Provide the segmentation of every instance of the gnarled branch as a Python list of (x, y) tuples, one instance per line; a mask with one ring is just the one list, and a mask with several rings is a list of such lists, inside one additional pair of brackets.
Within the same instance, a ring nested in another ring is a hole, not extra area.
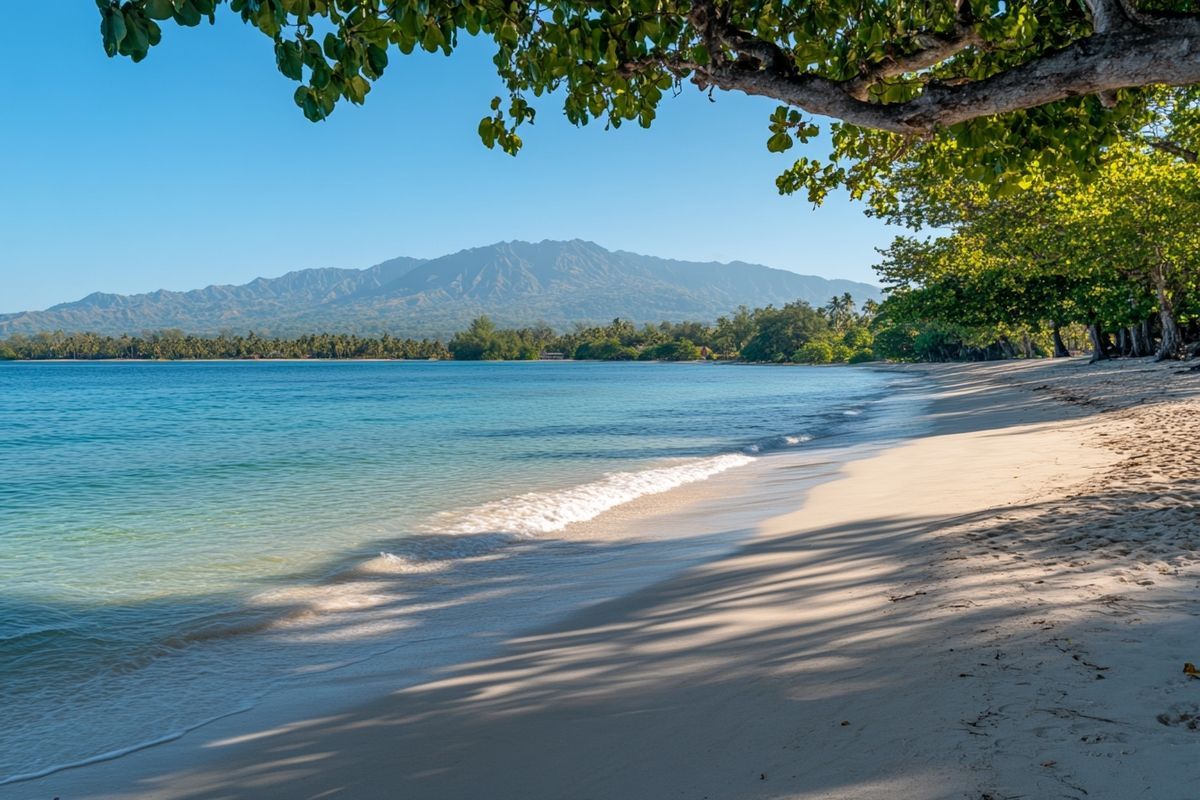
[(771, 98), (815, 114), (841, 119), (854, 125), (906, 135), (922, 135), (975, 118), (1028, 109), (1068, 98), (1152, 85), (1180, 86), (1200, 83), (1200, 16), (1143, 19), (1136, 25), (1124, 25), (1084, 38), (1058, 51), (1043, 54), (1022, 65), (978, 81), (956, 85), (931, 81), (917, 98), (894, 104), (870, 103), (858, 98), (841, 82), (810, 73), (800, 73), (786, 52), (773, 43), (756, 40), (752, 51), (742, 34), (725, 32), (721, 37), (729, 47), (754, 54), (753, 61), (718, 62), (695, 66), (692, 79), (702, 87), (712, 86)]

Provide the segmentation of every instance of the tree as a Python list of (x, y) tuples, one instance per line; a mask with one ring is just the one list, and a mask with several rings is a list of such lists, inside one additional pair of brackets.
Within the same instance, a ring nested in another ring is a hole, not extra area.
[(496, 329), (492, 320), (485, 315), (474, 319), (466, 330), (458, 333), (453, 337), (448, 346), (455, 359), (462, 360), (477, 360), (486, 358), (493, 345), (496, 335)]
[(988, 180), (1001, 182), (1048, 158), (1088, 166), (1119, 132), (1144, 129), (1153, 86), (1192, 86), (1200, 82), (1200, 18), (1193, 0), (831, 0), (820, 2), (620, 0), (603, 4), (570, 0), (554, 4), (463, 0), (398, 3), (391, 0), (97, 0), (105, 52), (141, 60), (163, 37), (160, 21), (194, 27), (224, 6), (273, 40), (277, 69), (299, 83), (293, 99), (310, 120), (324, 120), (341, 100), (362, 104), (396, 52), (453, 52), (462, 32), (494, 42), (494, 63), (510, 97), (494, 99), (478, 130), (485, 145), (516, 154), (522, 143), (515, 129), (536, 119), (530, 99), (557, 91), (568, 119), (578, 125), (600, 118), (614, 128), (630, 120), (649, 127), (663, 97), (687, 80), (704, 90), (722, 89), (770, 98), (782, 103), (770, 119), (768, 148), (780, 152), (818, 132), (808, 113), (834, 118), (832, 158), (827, 163), (803, 158), (779, 180), (783, 191), (805, 187), (816, 201), (836, 182), (862, 188), (904, 152), (914, 151), (941, 169), (971, 167)]
[(839, 296), (833, 297), (822, 309), (835, 331), (844, 332), (857, 320), (854, 301), (851, 294), (847, 292)]
[(754, 318), (751, 312), (745, 305), (741, 305), (731, 316), (722, 316), (717, 319), (713, 338), (714, 348), (718, 353), (725, 355), (739, 353), (755, 332), (755, 325)]
[[(897, 220), (951, 227), (953, 234), (928, 240), (900, 236), (885, 252), (879, 271), (891, 288), (882, 312), (886, 322), (952, 333), (962, 344), (986, 334), (1003, 346), (1009, 334), (1019, 333), (1029, 356), (1038, 331), (1049, 329), (1056, 355), (1067, 352), (1059, 331), (1065, 323), (1087, 326), (1095, 359), (1107, 358), (1113, 351), (1108, 332), (1117, 331), (1121, 353), (1147, 356), (1153, 349), (1150, 313), (1158, 312), (1159, 358), (1177, 358), (1184, 352), (1180, 315), (1194, 320), (1199, 288), (1195, 264), (1200, 257), (1200, 165), (1157, 148), (1122, 143), (1109, 148), (1096, 180), (1085, 182), (1055, 174), (1034, 174), (1025, 193), (1005, 198), (988, 198), (953, 181), (905, 188), (906, 205), (896, 213)], [(934, 350), (946, 353), (951, 337), (939, 336)]]
[(804, 344), (793, 356), (792, 360), (803, 363), (816, 364), (828, 364), (834, 360), (834, 350), (829, 342), (822, 340), (813, 340)]
[(669, 361), (693, 361), (700, 358), (700, 351), (696, 344), (686, 338), (682, 338), (657, 346), (650, 351), (653, 358)]
[(771, 306), (757, 311), (754, 316), (757, 331), (741, 351), (742, 358), (748, 361), (777, 362), (791, 360), (794, 353), (810, 340), (823, 334), (829, 329), (825, 318), (805, 302), (795, 302), (777, 309)]

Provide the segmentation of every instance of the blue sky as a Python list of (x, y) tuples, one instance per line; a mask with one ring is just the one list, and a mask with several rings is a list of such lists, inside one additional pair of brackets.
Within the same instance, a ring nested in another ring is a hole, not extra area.
[(306, 267), (364, 267), (397, 255), (428, 257), (501, 240), (585, 238), (607, 247), (682, 259), (752, 261), (805, 273), (870, 281), (875, 247), (886, 244), (895, 233), (840, 195), (814, 210), (802, 196), (779, 197), (773, 180), (797, 155), (766, 152), (767, 119), (774, 102), (722, 93), (711, 102), (694, 88), (662, 104), (654, 128), (573, 128), (550, 98), (540, 100), (537, 126), (523, 131), (526, 147), (516, 159), (481, 146), (474, 129), (498, 87), (485, 46), (467, 44), (452, 56), (397, 56), (364, 107), (343, 106), (323, 124), (307, 123), (290, 99), (295, 85), (275, 72), (270, 41), (225, 11), (215, 27), (165, 28), (164, 41), (141, 65), (104, 57), (93, 3), (69, 1), (39, 8), (39, 27), (56, 32), (52, 48), (42, 36), (14, 36), (7, 45), (8, 74), (0, 89), (5, 121), (0, 134), (0, 312), (40, 308), (100, 290), (124, 293), (236, 283)]

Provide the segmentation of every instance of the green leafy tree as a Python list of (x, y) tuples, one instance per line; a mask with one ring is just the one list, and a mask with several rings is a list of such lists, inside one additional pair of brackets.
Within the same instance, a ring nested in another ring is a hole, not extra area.
[(741, 351), (742, 358), (749, 361), (778, 362), (791, 360), (794, 353), (810, 340), (824, 334), (828, 329), (828, 324), (823, 316), (805, 302), (795, 302), (777, 309), (769, 306), (756, 312), (754, 318), (757, 330)]
[(685, 338), (683, 338), (659, 345), (652, 350), (655, 359), (670, 361), (694, 361), (701, 357), (700, 349), (695, 343)]
[(293, 99), (310, 120), (323, 120), (343, 101), (361, 105), (398, 53), (455, 51), (463, 34), (489, 40), (508, 98), (495, 98), (477, 129), (484, 144), (513, 154), (523, 145), (516, 129), (535, 120), (535, 98), (552, 93), (572, 123), (652, 124), (660, 101), (687, 81), (704, 90), (722, 89), (771, 98), (781, 104), (769, 120), (768, 148), (780, 152), (817, 134), (811, 114), (841, 120), (833, 125), (830, 159), (802, 158), (779, 179), (781, 191), (806, 188), (815, 202), (841, 182), (858, 194), (878, 189), (878, 179), (902, 154), (915, 155), (935, 170), (959, 172), (994, 183), (1012, 182), (1032, 163), (1085, 169), (1096, 164), (1100, 150), (1121, 135), (1145, 129), (1151, 114), (1170, 111), (1155, 105), (1157, 86), (1191, 87), (1200, 81), (1200, 16), (1192, 0), (831, 0), (818, 3), (631, 0), (602, 4), (588, 2), (534, 3), (464, 0), (398, 3), (391, 0), (97, 0), (104, 50), (140, 61), (164, 38), (163, 23), (194, 27), (226, 10), (266, 34), (280, 72), (297, 83)]
[(462, 360), (478, 360), (483, 359), (492, 351), (496, 334), (496, 328), (493, 322), (485, 315), (474, 319), (467, 329), (455, 335), (447, 346), (455, 359)]
[(732, 315), (718, 317), (713, 337), (713, 347), (715, 351), (723, 355), (738, 354), (755, 333), (756, 327), (753, 313), (743, 304)]
[[(1200, 214), (1200, 167), (1192, 160), (1156, 146), (1157, 140), (1116, 143), (1106, 151), (1098, 174), (1089, 182), (1053, 172), (1032, 173), (1022, 194), (996, 198), (960, 181), (934, 181), (917, 165), (896, 170), (892, 176), (905, 202), (891, 217), (917, 228), (927, 224), (951, 229), (953, 233), (932, 238), (900, 237), (885, 251), (878, 269), (890, 292), (881, 314), (888, 324), (928, 326), (937, 343), (925, 352), (949, 352), (955, 333), (961, 353), (972, 354), (981, 336), (992, 336), (1001, 353), (1007, 351), (1009, 340), (1018, 338), (1028, 356), (1042, 348), (1043, 333), (1056, 356), (1069, 353), (1062, 336), (1063, 326), (1077, 324), (1087, 329), (1095, 359), (1106, 358), (1111, 354), (1149, 355), (1157, 332), (1159, 358), (1177, 357), (1184, 352), (1183, 326), (1195, 319), (1196, 264), (1200, 235), (1194, 221)], [(1109, 332), (1117, 332), (1118, 344), (1114, 345)]]

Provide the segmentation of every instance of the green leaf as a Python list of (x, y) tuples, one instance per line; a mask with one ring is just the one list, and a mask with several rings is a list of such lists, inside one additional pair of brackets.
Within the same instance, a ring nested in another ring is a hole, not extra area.
[(359, 75), (354, 75), (346, 83), (344, 94), (347, 99), (358, 105), (362, 105), (365, 101), (366, 95), (370, 92), (371, 88), (369, 83)]
[(387, 52), (384, 48), (374, 44), (370, 44), (367, 49), (367, 64), (375, 77), (382, 76), (388, 64), (388, 56)]
[(175, 14), (175, 6), (172, 0), (146, 0), (145, 10), (148, 17), (155, 20), (164, 20), (169, 19)]
[(330, 84), (332, 73), (330, 68), (326, 62), (322, 60), (316, 64), (311, 68), (310, 85), (316, 89), (323, 89)]
[(485, 117), (481, 119), (478, 128), (478, 133), (483, 144), (490, 149), (494, 148), (496, 139), (495, 120), (491, 117)]
[(126, 20), (126, 33), (120, 44), (120, 52), (131, 57), (136, 62), (142, 60), (147, 53), (150, 45), (148, 32), (144, 26), (143, 21), (136, 16), (128, 16)]
[(314, 122), (323, 120), (325, 117), (320, 103), (315, 93), (311, 88), (302, 86), (297, 89), (294, 95), (294, 99), (296, 103), (302, 110), (306, 118)]
[(784, 132), (779, 132), (770, 137), (767, 145), (770, 152), (783, 152), (789, 149), (793, 146), (793, 141), (791, 136)]
[(105, 10), (102, 18), (101, 29), (105, 51), (108, 56), (112, 57), (118, 54), (120, 46), (126, 35), (127, 28), (124, 16), (120, 9), (110, 7)]
[(515, 45), (519, 41), (520, 35), (519, 29), (511, 20), (505, 19), (497, 31), (496, 38), (500, 41), (511, 45)]
[(174, 15), (174, 20), (179, 24), (186, 27), (193, 27), (198, 25), (201, 21), (201, 14), (194, 4), (192, 0), (184, 0), (176, 6), (176, 11)]
[(285, 76), (293, 80), (300, 81), (303, 77), (303, 63), (300, 45), (293, 41), (282, 40), (276, 43), (275, 48), (276, 61), (279, 71)]
[(343, 51), (343, 43), (337, 36), (332, 33), (327, 33), (324, 39), (324, 52), (329, 59), (336, 61), (341, 59)]

